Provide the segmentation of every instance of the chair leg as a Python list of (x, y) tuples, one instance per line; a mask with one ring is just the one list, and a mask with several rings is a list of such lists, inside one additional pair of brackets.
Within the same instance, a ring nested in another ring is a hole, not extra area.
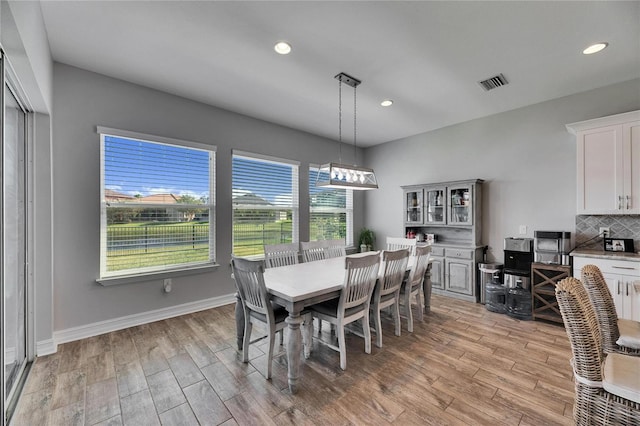
[(365, 341), (365, 353), (370, 354), (371, 352), (371, 332), (369, 324), (369, 309), (367, 308), (364, 313), (364, 316), (362, 320), (363, 325), (363, 329)]
[(411, 305), (411, 294), (409, 289), (408, 288), (405, 294), (405, 306), (408, 324), (408, 332), (412, 333), (413, 331), (413, 319)]
[(393, 306), (394, 323), (395, 327), (395, 335), (400, 337), (401, 333), (401, 323), (400, 314), (399, 301), (397, 298)]
[(338, 342), (340, 357), (340, 367), (342, 370), (346, 370), (346, 351), (345, 334), (345, 330), (343, 326), (337, 328), (337, 332)]
[(423, 307), (422, 302), (421, 293), (422, 292), (418, 291), (416, 293), (416, 301), (418, 308), (418, 319), (419, 321), (423, 321), (424, 317), (423, 316)]
[(275, 337), (275, 326), (272, 324), (270, 328), (268, 337), (269, 343), (267, 358), (267, 370), (266, 379), (270, 379), (272, 374), (272, 362), (274, 349)]
[[(376, 346), (378, 347), (382, 347), (382, 343), (381, 316), (380, 310), (379, 308), (374, 310), (375, 334), (376, 332)], [(364, 322), (363, 325), (364, 327)]]
[(249, 361), (249, 350), (251, 335), (252, 328), (252, 324), (249, 317), (248, 312), (245, 312), (245, 325), (243, 343), (243, 362), (246, 363)]
[(312, 345), (313, 327), (314, 329), (313, 322), (313, 318), (311, 314), (307, 314), (305, 317), (304, 324), (303, 323), (302, 328), (303, 350), (305, 359), (309, 358), (311, 351)]

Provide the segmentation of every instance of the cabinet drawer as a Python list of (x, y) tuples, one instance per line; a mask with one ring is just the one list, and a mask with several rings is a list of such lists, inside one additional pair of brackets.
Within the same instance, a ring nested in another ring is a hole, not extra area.
[(603, 274), (614, 274), (637, 277), (640, 277), (640, 261), (634, 261), (593, 258), (589, 257), (573, 256), (573, 269), (575, 277), (580, 278), (581, 274), (581, 268), (586, 265), (591, 264), (595, 265), (600, 269)]
[(467, 259), (469, 260), (473, 259), (473, 250), (460, 249), (450, 248), (446, 248), (445, 251), (445, 256), (451, 258)]
[(445, 247), (438, 247), (432, 246), (432, 249), (431, 254), (434, 256), (444, 256), (445, 249), (443, 248)]

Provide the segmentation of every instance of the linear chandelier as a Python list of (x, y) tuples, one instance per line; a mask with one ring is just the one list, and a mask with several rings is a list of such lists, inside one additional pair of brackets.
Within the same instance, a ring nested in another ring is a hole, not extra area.
[(357, 133), (356, 110), (357, 102), (356, 89), (361, 81), (344, 73), (339, 73), (335, 77), (339, 82), (339, 146), (339, 163), (332, 162), (321, 166), (318, 173), (316, 183), (316, 187), (326, 187), (359, 190), (379, 189), (373, 169), (351, 165), (344, 164), (341, 157), (342, 143), (342, 85), (343, 83), (353, 88), (354, 104), (353, 114), (354, 118), (354, 134), (353, 138), (354, 144), (354, 163), (356, 162), (357, 150), (357, 143), (356, 139)]

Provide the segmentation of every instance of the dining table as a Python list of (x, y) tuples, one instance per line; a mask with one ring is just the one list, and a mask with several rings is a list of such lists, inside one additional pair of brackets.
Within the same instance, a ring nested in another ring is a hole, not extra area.
[[(291, 393), (297, 393), (300, 376), (302, 348), (303, 344), (301, 327), (304, 321), (302, 313), (306, 307), (328, 300), (340, 297), (345, 278), (345, 256), (266, 269), (264, 273), (264, 281), (272, 300), (286, 309), (288, 313), (286, 320), (287, 328), (286, 351), (288, 367), (288, 383)], [(244, 313), (240, 297), (236, 293), (236, 305), (235, 312), (238, 350), (242, 349), (244, 329)], [(430, 293), (430, 281), (427, 273), (423, 284), (425, 296)], [(411, 256), (408, 266), (408, 271), (415, 260)], [(351, 256), (367, 255), (372, 253), (362, 253)]]

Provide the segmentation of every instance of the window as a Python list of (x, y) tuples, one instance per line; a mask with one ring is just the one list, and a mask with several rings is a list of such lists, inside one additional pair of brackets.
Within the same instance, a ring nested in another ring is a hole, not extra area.
[(215, 148), (207, 145), (98, 127), (101, 138), (101, 278), (115, 277), (213, 265), (215, 258), (215, 206), (214, 202)]
[(232, 168), (233, 212), (233, 253), (238, 256), (264, 255), (263, 245), (298, 242), (298, 163), (290, 161), (236, 151), (234, 151)]
[[(315, 186), (319, 171), (319, 167), (310, 167), (309, 174), (310, 225), (310, 240), (345, 239), (347, 246), (353, 246), (353, 190), (349, 189), (326, 188), (319, 188)], [(320, 177), (328, 180), (328, 177)]]

